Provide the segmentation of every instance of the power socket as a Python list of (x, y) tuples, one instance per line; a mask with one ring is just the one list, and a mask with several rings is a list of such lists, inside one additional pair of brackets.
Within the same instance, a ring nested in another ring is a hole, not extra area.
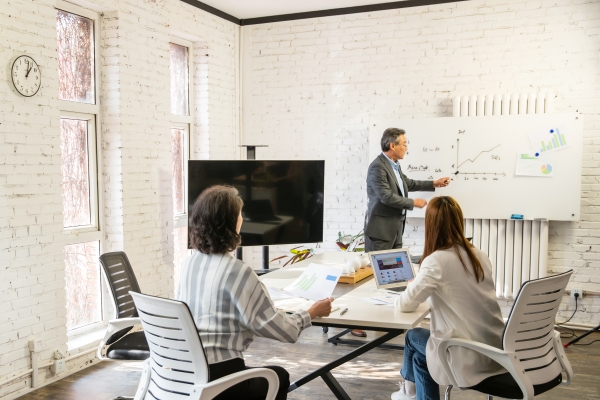
[(573, 299), (575, 299), (575, 295), (577, 292), (578, 296), (578, 301), (582, 299), (583, 297), (583, 289), (579, 288), (575, 288), (577, 289), (570, 289), (570, 297)]
[(61, 359), (59, 360), (55, 360), (53, 364), (51, 364), (50, 368), (53, 373), (55, 374), (59, 374), (64, 372), (65, 370), (65, 359)]

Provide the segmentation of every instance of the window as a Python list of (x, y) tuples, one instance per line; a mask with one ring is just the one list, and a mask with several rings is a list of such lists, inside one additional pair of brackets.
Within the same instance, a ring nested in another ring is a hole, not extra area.
[(95, 103), (94, 54), (94, 23), (92, 19), (58, 9), (57, 14), (58, 48), (59, 99), (93, 104)]
[(99, 213), (100, 208), (97, 155), (97, 147), (99, 127), (98, 74), (96, 63), (99, 35), (99, 20), (97, 14), (68, 3), (59, 2), (56, 12), (57, 30), (58, 92), (61, 112), (60, 125), (63, 211), (63, 223), (68, 242), (64, 249), (66, 280), (67, 328), (70, 336), (102, 324), (103, 318), (102, 295), (102, 284), (98, 259), (102, 245), (102, 234)]
[(173, 204), (175, 224), (174, 235), (174, 282), (176, 288), (178, 284), (180, 262), (188, 255), (187, 244), (187, 162), (189, 158), (189, 154), (191, 130), (193, 119), (191, 115), (192, 105), (190, 95), (192, 85), (191, 62), (191, 52), (192, 44), (178, 39), (172, 39), (169, 44), (171, 88), (171, 119), (173, 194)]

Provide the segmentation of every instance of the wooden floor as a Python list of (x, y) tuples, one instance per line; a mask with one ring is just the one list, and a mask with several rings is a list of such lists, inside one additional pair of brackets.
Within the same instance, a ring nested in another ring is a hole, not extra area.
[[(107, 361), (67, 377), (53, 384), (39, 389), (18, 399), (25, 400), (51, 399), (62, 400), (107, 400), (120, 395), (134, 396), (141, 370), (141, 362), (111, 362)], [(257, 338), (245, 355), (247, 365), (255, 366), (268, 365), (281, 365), (290, 372), (291, 380), (297, 379), (314, 369), (350, 351), (353, 347), (345, 345), (331, 345), (326, 342), (326, 336), (319, 327), (312, 327), (303, 333), (298, 343), (291, 345), (264, 339)], [(392, 392), (396, 391), (403, 352), (396, 350), (375, 349), (333, 371), (334, 375), (352, 399), (375, 400), (389, 399)], [(556, 388), (535, 398), (542, 400), (600, 400), (600, 341), (589, 346), (572, 346), (565, 350), (575, 372), (575, 379), (571, 386)], [(289, 394), (288, 399), (307, 400), (333, 399), (335, 398), (322, 380), (317, 379)], [(452, 399), (473, 399), (484, 400), (485, 396), (472, 391), (452, 391)], [(600, 334), (588, 335), (582, 342), (589, 342), (594, 339), (600, 339)], [(331, 328), (329, 335), (339, 331)], [(369, 332), (369, 337), (373, 338), (374, 332)]]

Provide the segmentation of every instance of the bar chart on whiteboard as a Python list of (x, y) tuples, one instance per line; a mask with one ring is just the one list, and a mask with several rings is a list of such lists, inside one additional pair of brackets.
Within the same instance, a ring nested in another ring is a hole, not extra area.
[[(477, 118), (449, 117), (414, 119), (377, 118), (370, 121), (369, 145), (371, 161), (381, 152), (380, 143), (381, 135), (386, 128), (393, 127), (405, 129), (408, 147), (406, 155), (400, 162), (401, 169), (410, 180), (432, 180), (447, 176), (452, 178), (449, 187), (437, 189), (433, 192), (412, 192), (409, 197), (429, 199), (435, 196), (446, 195), (454, 197), (461, 205), (465, 218), (507, 219), (513, 214), (522, 214), (527, 219), (541, 218), (546, 219), (572, 221), (580, 219), (583, 116), (575, 113), (565, 114), (503, 115)], [(414, 209), (408, 213), (408, 217), (424, 217), (425, 209)]]

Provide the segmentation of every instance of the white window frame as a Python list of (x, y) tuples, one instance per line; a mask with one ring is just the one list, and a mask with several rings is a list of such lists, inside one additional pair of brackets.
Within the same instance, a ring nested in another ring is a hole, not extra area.
[(170, 128), (182, 129), (185, 131), (183, 168), (184, 190), (184, 213), (174, 214), (174, 229), (188, 225), (188, 216), (187, 212), (188, 204), (188, 186), (187, 182), (188, 178), (188, 162), (190, 159), (191, 138), (193, 137), (193, 123), (194, 119), (193, 114), (194, 110), (193, 93), (193, 78), (194, 74), (193, 65), (193, 43), (189, 41), (175, 37), (170, 37), (168, 42), (188, 48), (188, 115), (182, 115), (170, 114)]
[[(104, 242), (104, 220), (102, 211), (104, 208), (103, 197), (99, 194), (103, 193), (102, 172), (99, 150), (101, 145), (100, 94), (101, 90), (100, 79), (101, 18), (99, 13), (61, 0), (57, 0), (55, 8), (64, 11), (91, 19), (94, 25), (94, 104), (90, 104), (65, 100), (59, 100), (60, 118), (76, 119), (88, 121), (88, 175), (90, 190), (90, 211), (92, 216), (90, 225), (64, 228), (65, 240), (64, 245), (69, 245), (95, 241), (99, 242), (99, 254), (103, 254)], [(67, 337), (71, 340), (105, 328), (112, 313), (112, 303), (98, 260), (98, 266), (100, 275), (101, 295), (101, 321), (76, 328), (67, 331)]]

